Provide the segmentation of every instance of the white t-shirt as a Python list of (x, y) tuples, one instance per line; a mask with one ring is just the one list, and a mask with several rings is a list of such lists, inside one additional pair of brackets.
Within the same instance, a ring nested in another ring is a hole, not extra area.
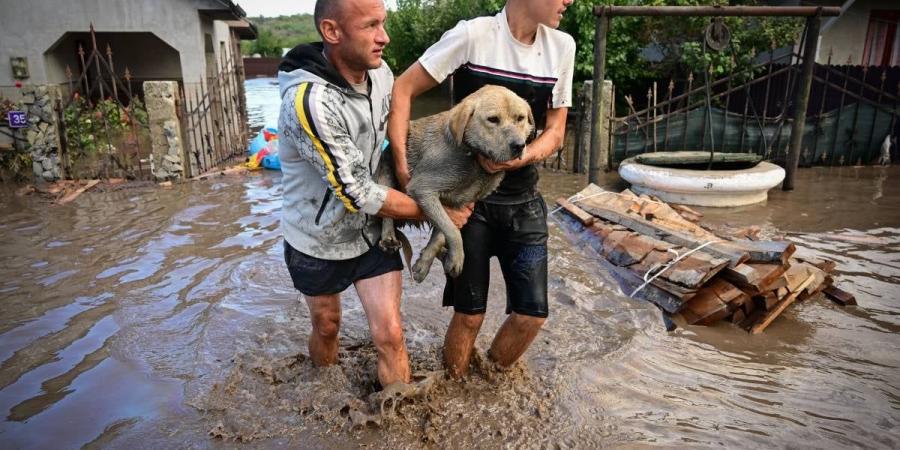
[[(545, 123), (546, 111), (553, 108), (566, 108), (572, 106), (572, 81), (574, 68), (575, 42), (568, 34), (542, 25), (538, 26), (534, 43), (527, 45), (515, 39), (510, 31), (505, 10), (494, 16), (481, 17), (461, 22), (448, 31), (420, 57), (419, 63), (439, 83), (453, 75), (452, 102), (457, 103), (486, 84), (499, 85), (510, 89), (530, 104), (537, 129), (542, 129)], [(538, 172), (532, 164), (519, 169), (507, 172), (499, 187), (485, 202), (494, 203), (517, 204), (537, 197)]]
[[(510, 31), (505, 10), (494, 16), (481, 17), (466, 21), (460, 21), (455, 27), (448, 31), (420, 57), (419, 61), (428, 73), (439, 83), (455, 72), (464, 71), (489, 81), (484, 84), (523, 84), (538, 88), (550, 88), (549, 108), (571, 107), (572, 103), (572, 81), (574, 69), (575, 45), (574, 39), (566, 33), (542, 25), (538, 26), (534, 44), (528, 45), (515, 39)], [(459, 88), (459, 81), (454, 78), (454, 88)]]

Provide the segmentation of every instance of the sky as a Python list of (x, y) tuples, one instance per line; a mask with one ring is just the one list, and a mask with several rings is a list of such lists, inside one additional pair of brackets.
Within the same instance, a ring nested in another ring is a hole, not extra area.
[[(235, 2), (240, 5), (245, 11), (249, 17), (257, 17), (261, 15), (267, 17), (283, 15), (305, 14), (312, 14), (315, 6), (315, 0), (239, 0)], [(389, 0), (385, 4), (390, 8), (393, 2)]]
[(312, 14), (315, 6), (315, 0), (240, 0), (235, 2), (240, 5), (246, 12), (249, 17), (267, 16), (268, 17), (272, 16), (302, 14)]

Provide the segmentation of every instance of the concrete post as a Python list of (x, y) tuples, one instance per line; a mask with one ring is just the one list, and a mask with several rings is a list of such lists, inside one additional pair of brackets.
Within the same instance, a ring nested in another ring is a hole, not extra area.
[(179, 93), (177, 81), (148, 81), (143, 83), (146, 108), (149, 121), (152, 149), (150, 160), (150, 170), (152, 175), (156, 180), (161, 181), (176, 179), (183, 179), (186, 175), (183, 163), (183, 155), (182, 132), (176, 106)]
[(586, 80), (583, 85), (581, 110), (587, 113), (579, 116), (579, 127), (582, 132), (577, 138), (580, 151), (577, 172), (582, 173), (587, 173), (592, 139), (592, 132), (595, 122), (599, 131), (599, 150), (596, 156), (596, 166), (600, 171), (609, 171), (610, 137), (609, 113), (612, 102), (612, 80), (604, 80), (602, 87), (601, 102), (598, 119), (593, 123), (593, 114), (589, 114), (593, 109), (593, 80)]

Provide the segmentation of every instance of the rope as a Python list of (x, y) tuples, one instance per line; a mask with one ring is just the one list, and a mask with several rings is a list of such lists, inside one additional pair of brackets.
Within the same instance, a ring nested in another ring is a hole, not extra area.
[[(664, 265), (657, 264), (650, 268), (643, 277), (644, 282), (629, 295), (633, 299), (635, 295), (663, 273), (683, 259), (693, 253), (711, 244), (722, 241), (716, 240), (711, 241), (708, 241), (681, 255), (676, 251), (672, 249), (668, 249), (667, 251), (673, 253), (676, 257), (675, 259)], [(654, 275), (650, 276), (650, 273), (662, 266), (662, 270), (660, 270)]]
[[(580, 193), (577, 193), (567, 198), (567, 201), (574, 203), (578, 202), (594, 197), (607, 194), (615, 194), (617, 193), (606, 191), (602, 191), (604, 192), (597, 193), (582, 197), (580, 197)], [(560, 206), (550, 212), (549, 216), (555, 214), (564, 208)]]

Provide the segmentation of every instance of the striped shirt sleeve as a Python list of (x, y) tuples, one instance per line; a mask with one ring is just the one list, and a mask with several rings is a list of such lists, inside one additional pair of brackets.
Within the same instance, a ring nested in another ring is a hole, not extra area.
[(300, 83), (294, 97), (294, 107), (300, 127), (301, 135), (309, 139), (311, 145), (301, 147), (301, 156), (311, 162), (320, 172), (335, 195), (350, 212), (361, 211), (370, 215), (375, 215), (380, 211), (387, 196), (387, 188), (374, 182), (370, 174), (362, 152), (353, 141), (348, 131), (347, 121), (340, 112), (341, 99), (338, 94), (325, 86), (313, 83)]

